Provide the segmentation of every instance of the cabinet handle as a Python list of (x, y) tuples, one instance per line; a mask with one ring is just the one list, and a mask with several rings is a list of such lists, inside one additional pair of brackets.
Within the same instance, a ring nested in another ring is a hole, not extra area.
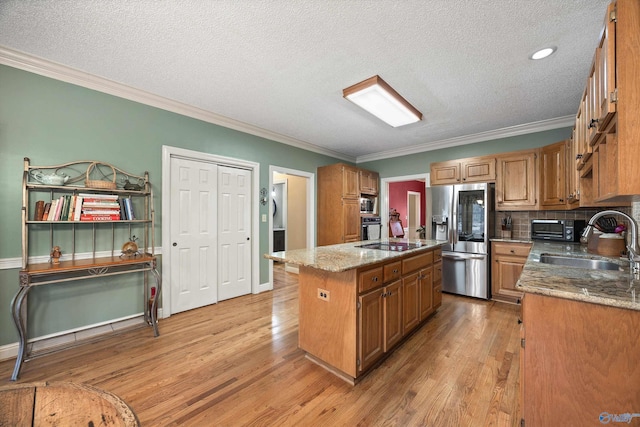
[(394, 269), (393, 272), (394, 274), (398, 273), (398, 269)]
[(518, 318), (517, 321), (518, 324), (522, 324), (522, 322), (523, 324), (522, 319)]
[(510, 253), (514, 254), (512, 253), (514, 253), (516, 252), (512, 249), (511, 248)]
[(564, 202), (564, 199), (559, 199), (559, 202)]
[(591, 128), (596, 128), (599, 121), (599, 119), (591, 119), (591, 120), (588, 127)]
[(377, 282), (378, 281), (378, 277), (376, 276), (375, 275), (372, 279), (373, 282)]

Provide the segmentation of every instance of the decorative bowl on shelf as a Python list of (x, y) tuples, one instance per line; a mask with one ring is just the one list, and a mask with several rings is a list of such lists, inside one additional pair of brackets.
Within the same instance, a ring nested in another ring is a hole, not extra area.
[(51, 174), (46, 174), (39, 170), (31, 170), (30, 175), (33, 179), (42, 184), (47, 185), (63, 185), (69, 180), (69, 176), (63, 173), (59, 174), (55, 173)]

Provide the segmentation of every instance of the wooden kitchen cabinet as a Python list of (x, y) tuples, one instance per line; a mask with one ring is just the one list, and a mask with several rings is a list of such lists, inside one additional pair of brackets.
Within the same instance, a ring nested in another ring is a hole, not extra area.
[(552, 297), (527, 292), (522, 301), (522, 336), (520, 353), (521, 415), (525, 426), (581, 426), (606, 424), (599, 418), (604, 414), (621, 414), (638, 412), (636, 408), (640, 407), (640, 395), (637, 388), (640, 383), (640, 347), (637, 343), (640, 329), (640, 311)]
[(434, 267), (428, 267), (420, 270), (419, 279), (419, 321), (421, 321), (428, 317), (434, 310), (433, 296), (434, 286), (434, 279), (433, 275)]
[[(640, 137), (640, 75), (637, 71), (637, 61), (640, 56), (640, 2), (632, 0), (619, 0), (611, 3), (606, 14), (603, 32), (595, 53), (593, 71), (593, 77), (587, 81), (586, 102), (589, 119), (581, 122), (588, 130), (586, 139), (593, 152), (592, 166), (593, 170), (592, 181), (594, 201), (619, 204), (631, 202), (636, 195), (640, 194), (640, 169), (637, 165), (638, 142)], [(586, 179), (590, 170), (586, 170), (583, 175)], [(590, 159), (584, 158), (585, 166)]]
[(560, 142), (540, 148), (540, 205), (542, 210), (565, 210), (568, 206), (568, 189), (567, 180), (568, 176), (567, 163), (567, 152), (569, 145), (569, 141), (560, 141)]
[(318, 220), (317, 237), (319, 246), (357, 241), (360, 239), (360, 204), (359, 169), (345, 164), (339, 163), (318, 168), (317, 201), (317, 216)]
[(491, 258), (493, 261), (493, 266), (491, 273), (492, 299), (499, 301), (514, 303), (522, 297), (522, 292), (516, 289), (515, 286), (519, 278), (525, 264), (531, 248), (531, 244), (527, 243), (495, 242), (491, 242)]
[(475, 157), (442, 162), (432, 163), (430, 169), (430, 185), (441, 185), (480, 182), (494, 182), (496, 179), (496, 161), (495, 157)]
[(387, 352), (401, 340), (403, 336), (403, 292), (402, 281), (399, 280), (383, 288), (383, 305), (384, 313), (383, 336), (384, 352)]
[(539, 206), (537, 196), (538, 183), (537, 160), (537, 156), (538, 150), (524, 150), (500, 155), (497, 158), (496, 185), (495, 193), (496, 197), (496, 210), (500, 211), (511, 210), (536, 210)]
[(421, 309), (420, 305), (421, 301), (420, 297), (421, 283), (421, 272), (416, 272), (402, 279), (403, 314), (403, 336), (409, 333), (420, 323), (420, 313)]
[(375, 196), (378, 195), (379, 189), (379, 173), (361, 169), (359, 171), (360, 194), (371, 195)]
[(433, 301), (433, 311), (437, 310), (442, 304), (442, 262), (440, 256), (437, 260), (434, 256), (433, 275), (433, 291), (432, 295)]
[(365, 371), (369, 368), (382, 356), (384, 351), (383, 342), (383, 304), (382, 289), (377, 289), (366, 294), (359, 296), (359, 317), (358, 321), (359, 327), (359, 337), (358, 356), (359, 364), (358, 369), (360, 372)]

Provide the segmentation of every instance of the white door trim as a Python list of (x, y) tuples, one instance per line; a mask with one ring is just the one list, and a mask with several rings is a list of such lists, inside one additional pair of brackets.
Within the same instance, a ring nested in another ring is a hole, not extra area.
[[(380, 199), (380, 213), (382, 228), (382, 236), (386, 237), (388, 235), (388, 231), (385, 234), (384, 230), (388, 230), (389, 208), (389, 183), (417, 180), (425, 179), (425, 188), (429, 187), (430, 179), (430, 173), (428, 172), (424, 174), (417, 174), (404, 176), (381, 178)], [(426, 196), (423, 202), (426, 203)]]
[[(315, 190), (316, 186), (314, 173), (270, 165), (269, 168), (269, 188), (273, 188), (273, 176), (274, 172), (307, 178), (307, 222), (307, 235), (306, 239), (308, 248), (313, 248), (316, 246), (315, 241), (315, 232), (316, 228), (315, 213), (315, 199), (316, 201)], [(268, 226), (269, 253), (273, 252), (273, 216), (272, 205), (269, 203)], [(269, 259), (269, 281), (270, 289), (273, 289), (273, 261)]]
[[(407, 233), (405, 233), (405, 237), (413, 238), (417, 233), (415, 232), (420, 224), (420, 216), (422, 208), (421, 204), (423, 203), (422, 198), (420, 192), (412, 191), (407, 191)], [(412, 228), (411, 223), (410, 225), (410, 220), (413, 214), (410, 208), (410, 202), (412, 197), (416, 197), (418, 201), (417, 207), (418, 211), (417, 215), (418, 217), (416, 221), (418, 226)]]
[(253, 179), (252, 183), (251, 242), (251, 256), (252, 270), (251, 287), (254, 294), (260, 292), (259, 279), (260, 275), (259, 264), (259, 201), (259, 188), (260, 164), (255, 162), (175, 147), (163, 145), (162, 150), (162, 204), (161, 208), (162, 218), (162, 232), (161, 240), (163, 248), (168, 248), (163, 252), (162, 269), (163, 284), (162, 291), (162, 311), (163, 317), (168, 317), (172, 314), (170, 291), (171, 284), (169, 280), (171, 271), (170, 252), (171, 239), (170, 232), (170, 208), (171, 204), (170, 195), (170, 163), (171, 157), (180, 157), (198, 161), (210, 162), (223, 165), (239, 167), (251, 170)]

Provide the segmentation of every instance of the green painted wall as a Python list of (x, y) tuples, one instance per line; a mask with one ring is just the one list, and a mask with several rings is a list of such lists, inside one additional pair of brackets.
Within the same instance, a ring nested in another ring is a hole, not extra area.
[[(268, 187), (270, 165), (312, 172), (319, 166), (334, 163), (339, 160), (130, 101), (5, 66), (0, 66), (0, 189), (3, 202), (0, 206), (0, 259), (21, 257), (20, 213), (21, 199), (21, 179), (23, 158), (28, 156), (35, 165), (50, 165), (79, 160), (102, 160), (134, 173), (149, 171), (154, 190), (156, 218), (156, 244), (160, 245), (162, 224), (161, 205), (161, 162), (162, 146), (167, 145), (253, 161), (260, 164), (260, 186)], [(49, 289), (34, 289), (30, 298), (30, 337), (41, 336), (130, 315), (141, 310), (141, 288), (122, 276), (115, 287), (112, 281), (95, 280), (46, 287)], [(18, 287), (18, 269), (0, 270), (0, 346), (16, 342), (17, 334), (10, 318), (10, 302)], [(260, 253), (268, 252), (268, 236), (267, 223), (259, 223)], [(260, 259), (260, 284), (268, 281), (268, 260)], [(268, 214), (268, 206), (260, 206), (260, 214)]]
[[(0, 206), (0, 259), (20, 257), (21, 240), (20, 221), (22, 163), (24, 157), (29, 157), (33, 164), (49, 165), (78, 160), (102, 160), (134, 173), (148, 170), (154, 187), (156, 218), (156, 243), (161, 242), (161, 146), (166, 145), (253, 161), (261, 165), (260, 187), (267, 187), (269, 165), (314, 172), (318, 166), (334, 163), (340, 160), (204, 122), (9, 67), (0, 65), (0, 193), (3, 202)], [(142, 304), (141, 286), (132, 275), (108, 280), (90, 280), (34, 289), (30, 298), (30, 337), (42, 336), (131, 315), (139, 311)], [(430, 162), (536, 147), (569, 137), (568, 128), (542, 133), (498, 140), (361, 164), (359, 166), (380, 172), (381, 177), (401, 176), (428, 172)], [(18, 269), (0, 270), (0, 346), (17, 342), (17, 334), (10, 318), (9, 304), (18, 287)], [(260, 253), (267, 253), (268, 239), (267, 223), (260, 223)], [(268, 282), (268, 261), (260, 259), (260, 283)], [(268, 213), (268, 206), (260, 206), (260, 214)]]

